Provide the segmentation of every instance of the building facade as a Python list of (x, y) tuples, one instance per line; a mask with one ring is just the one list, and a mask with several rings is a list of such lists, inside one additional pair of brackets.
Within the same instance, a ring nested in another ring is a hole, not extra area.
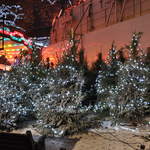
[(56, 59), (56, 57), (60, 56), (62, 52), (67, 48), (68, 44), (68, 35), (71, 30), (76, 33), (78, 39), (80, 39), (80, 47), (84, 49), (89, 64), (95, 60), (99, 52), (103, 53), (103, 58), (106, 59), (106, 57), (113, 41), (115, 41), (115, 45), (117, 46), (117, 50), (129, 43), (133, 32), (143, 32), (143, 36), (141, 42), (141, 46), (145, 49), (150, 46), (150, 29), (149, 31), (150, 23), (150, 0), (87, 0), (77, 5), (60, 12), (53, 20), (52, 29), (50, 34), (51, 38), (50, 45), (46, 48), (43, 49), (43, 56), (44, 58), (48, 57), (52, 60)]

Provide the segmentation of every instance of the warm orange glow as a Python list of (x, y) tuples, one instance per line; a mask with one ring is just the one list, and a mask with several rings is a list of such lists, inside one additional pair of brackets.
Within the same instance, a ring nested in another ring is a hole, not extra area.
[(0, 70), (10, 71), (11, 70), (11, 66), (0, 64)]
[(58, 62), (59, 57), (60, 59), (60, 54), (63, 52), (59, 49), (58, 49), (51, 47), (45, 47), (47, 48), (43, 48), (42, 51), (42, 58), (45, 63), (46, 61), (46, 59), (49, 58), (50, 62), (52, 62), (55, 66)]
[(62, 56), (64, 51), (68, 49), (69, 47), (70, 49), (71, 44), (70, 46), (69, 41), (65, 40), (67, 41), (60, 42), (59, 44), (53, 45), (49, 45), (49, 46), (42, 49), (42, 57), (44, 61), (45, 62), (48, 57), (50, 61), (51, 62), (55, 65), (57, 64), (59, 60)]
[[(0, 52), (0, 56), (4, 55), (11, 64), (13, 64), (15, 62), (15, 58), (16, 56), (19, 57), (21, 49), (22, 50), (28, 50), (28, 48), (23, 44), (17, 43), (7, 38), (5, 38), (4, 45), (4, 50), (1, 50)], [(0, 43), (0, 47), (2, 47), (2, 43)]]

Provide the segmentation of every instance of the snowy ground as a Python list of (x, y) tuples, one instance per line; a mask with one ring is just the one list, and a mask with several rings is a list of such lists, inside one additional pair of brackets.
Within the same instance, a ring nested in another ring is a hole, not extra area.
[(145, 145), (145, 149), (148, 150), (150, 150), (150, 138), (149, 140), (145, 138), (150, 136), (146, 133), (139, 132), (138, 134), (133, 132), (125, 131), (115, 131), (107, 129), (108, 130), (103, 131), (103, 130), (95, 132), (90, 132), (86, 134), (82, 134), (77, 136), (74, 136), (74, 138), (79, 138), (81, 139), (77, 142), (72, 150), (140, 150), (140, 146), (143, 145)]
[[(145, 145), (145, 150), (150, 150), (150, 125), (146, 125), (148, 126), (136, 127), (138, 128), (133, 127), (121, 126), (112, 127), (110, 126), (106, 128), (91, 129), (86, 133), (76, 135), (68, 137), (59, 138), (51, 137), (46, 138), (45, 142), (45, 146), (46, 150), (142, 150), (141, 145)], [(25, 133), (27, 129), (28, 130), (31, 130), (35, 140), (37, 141), (40, 136), (41, 136), (35, 129), (30, 126), (26, 128), (14, 131), (12, 132), (19, 133)]]

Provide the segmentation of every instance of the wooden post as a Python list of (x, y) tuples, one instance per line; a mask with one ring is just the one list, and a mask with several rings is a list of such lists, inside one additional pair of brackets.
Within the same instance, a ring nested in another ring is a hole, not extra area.
[(135, 15), (135, 0), (133, 0), (133, 18)]
[(118, 21), (117, 16), (117, 1), (115, 1), (115, 23), (119, 22)]
[(106, 24), (107, 17), (106, 4), (106, 0), (104, 4), (105, 16), (105, 26)]
[(32, 134), (30, 130), (28, 130), (27, 129), (26, 134), (29, 138), (32, 145), (32, 150), (35, 150), (35, 143), (33, 139)]
[(142, 14), (142, 4), (141, 0), (139, 0), (140, 13), (140, 17)]
[(108, 25), (112, 11), (113, 7), (115, 3), (115, 0), (113, 0), (113, 3), (112, 1), (111, 6), (108, 17), (106, 24), (107, 25)]
[(123, 6), (121, 12), (120, 20), (118, 21), (123, 21), (123, 16), (125, 7), (127, 0), (124, 0), (123, 2)]

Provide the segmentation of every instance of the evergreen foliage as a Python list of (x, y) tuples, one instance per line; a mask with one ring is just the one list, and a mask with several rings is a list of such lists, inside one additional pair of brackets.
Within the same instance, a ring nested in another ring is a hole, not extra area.
[(124, 60), (120, 59), (120, 56), (117, 60), (117, 53), (114, 47), (113, 43), (110, 51), (107, 68), (106, 70), (99, 71), (99, 73), (96, 80), (96, 88), (99, 101), (100, 99), (99, 105), (101, 105), (101, 109), (104, 109), (109, 108), (110, 114), (114, 117), (115, 121), (116, 121), (120, 120), (120, 116), (130, 120), (139, 121), (143, 117), (145, 108), (147, 110), (149, 106), (149, 99), (150, 75), (150, 71), (148, 66), (144, 61), (144, 55), (141, 55), (141, 50), (139, 47), (139, 42), (141, 37), (141, 33), (134, 33), (133, 36), (131, 44), (127, 46), (129, 53), (129, 59), (125, 61), (125, 58)]
[(0, 82), (1, 89), (0, 96), (1, 107), (1, 111), (0, 116), (1, 114), (0, 124), (1, 128), (15, 128), (16, 126), (16, 122), (20, 120), (24, 120), (25, 118), (33, 113), (32, 111), (33, 107), (32, 104), (32, 100), (30, 99), (30, 95), (33, 94), (30, 88), (33, 87), (29, 84), (31, 83), (29, 80), (29, 74), (26, 73), (28, 72), (24, 72), (25, 70), (21, 67), (16, 67), (18, 68), (14, 68), (12, 72), (7, 72), (3, 74), (1, 79)]
[(92, 66), (91, 71), (87, 66), (87, 62), (84, 56), (84, 51), (82, 50), (78, 52), (78, 42), (73, 34), (70, 40), (71, 47), (66, 50), (63, 56), (55, 68), (48, 68), (41, 64), (40, 59), (39, 47), (33, 46), (33, 50), (32, 55), (23, 52), (19, 63), (13, 66), (11, 72), (1, 72), (0, 86), (1, 90), (0, 95), (0, 129), (11, 129), (16, 128), (18, 122), (29, 119), (37, 119), (37, 125), (41, 130), (45, 130), (54, 135), (62, 135), (75, 133), (84, 129), (91, 127), (97, 123), (97, 116), (100, 120), (100, 115), (104, 114), (112, 116), (114, 121), (120, 121), (121, 118), (125, 118), (130, 120), (139, 121), (143, 118), (144, 114), (150, 107), (150, 78), (149, 55), (145, 56), (140, 54), (140, 48), (138, 47), (141, 35), (141, 33), (134, 33), (131, 44), (127, 46), (130, 56), (127, 61), (120, 52), (116, 51), (115, 45), (113, 43), (109, 53), (107, 64), (102, 60), (102, 55), (99, 53), (97, 61)]
[(17, 127), (17, 123), (21, 122), (21, 121), (30, 119), (34, 119), (34, 107), (33, 98), (37, 92), (43, 77), (47, 74), (46, 69), (42, 69), (40, 65), (38, 65), (33, 61), (29, 60), (29, 55), (25, 52), (21, 52), (21, 57), (17, 64), (15, 64), (10, 72), (2, 72), (2, 77), (0, 80), (1, 91), (0, 93), (1, 97), (0, 100), (1, 106), (0, 104), (1, 109), (0, 116), (0, 128), (8, 129), (12, 129)]
[(110, 98), (111, 94), (115, 89), (117, 84), (118, 78), (117, 72), (119, 68), (120, 63), (117, 59), (117, 52), (115, 48), (114, 43), (113, 43), (111, 48), (109, 52), (108, 62), (107, 67), (103, 70), (99, 70), (98, 75), (96, 79), (96, 84), (95, 84), (97, 92), (98, 99), (101, 101), (102, 99), (103, 101), (106, 100), (106, 101)]
[[(76, 122), (81, 122), (75, 116), (80, 113), (79, 112), (83, 111), (82, 108), (82, 102), (84, 98), (83, 88), (85, 82), (84, 71), (82, 70), (86, 69), (86, 65), (84, 61), (80, 62), (80, 58), (83, 57), (83, 52), (79, 54), (77, 51), (78, 47), (76, 41), (73, 37), (70, 41), (71, 46), (70, 48), (66, 50), (59, 63), (52, 71), (50, 75), (45, 78), (41, 83), (41, 87), (47, 85), (47, 90), (48, 90), (47, 94), (43, 95), (40, 94), (39, 96), (35, 98), (36, 109), (38, 113), (37, 119), (38, 119), (40, 123), (38, 123), (46, 128), (50, 128), (52, 133), (54, 134), (63, 134), (67, 132), (73, 132), (70, 127), (68, 127), (70, 122), (67, 121), (65, 115), (72, 120), (72, 125), (76, 124)], [(59, 132), (60, 128), (62, 132), (60, 133)], [(83, 128), (79, 126), (78, 128)], [(81, 65), (79, 64), (82, 63)]]
[(139, 121), (139, 118), (142, 119), (142, 116), (144, 112), (142, 108), (144, 108), (146, 106), (147, 108), (149, 101), (149, 92), (148, 88), (150, 87), (150, 71), (148, 67), (144, 61), (143, 54), (141, 57), (140, 55), (140, 51), (139, 47), (138, 47), (141, 36), (141, 33), (134, 33), (133, 36), (131, 44), (129, 47), (129, 51), (130, 57), (124, 64), (121, 64), (119, 69), (117, 73), (118, 73), (118, 81), (116, 90), (113, 94), (113, 97), (117, 105), (117, 106), (118, 111), (116, 112), (121, 114), (121, 113), (129, 111), (131, 114), (131, 112), (135, 115), (130, 116), (130, 120), (131, 119), (135, 121)]

